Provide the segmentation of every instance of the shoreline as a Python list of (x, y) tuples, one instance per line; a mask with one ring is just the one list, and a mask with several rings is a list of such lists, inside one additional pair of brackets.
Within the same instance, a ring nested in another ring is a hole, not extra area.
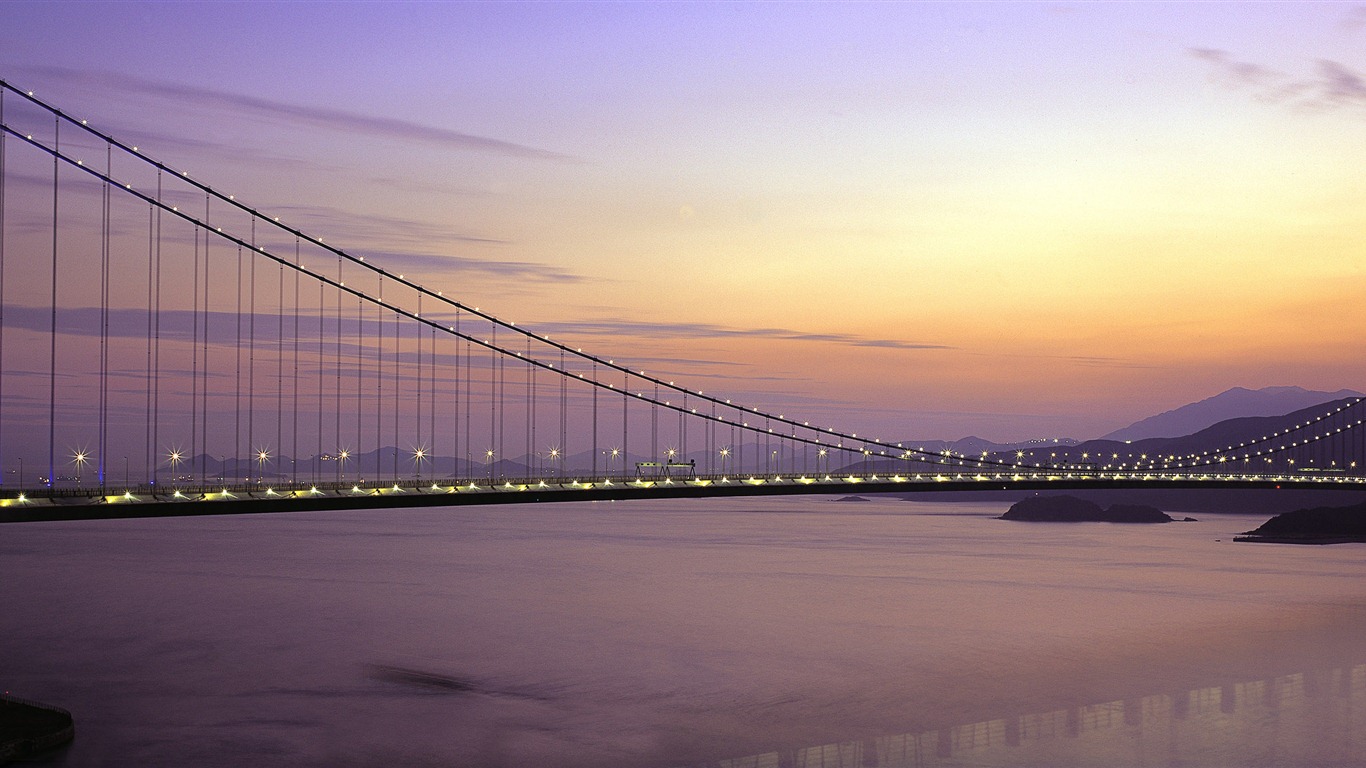
[(74, 737), (74, 721), (70, 712), (62, 708), (0, 693), (0, 764), (32, 758), (71, 742)]
[(1257, 536), (1243, 535), (1233, 537), (1233, 542), (1244, 543), (1290, 544), (1311, 545), (1323, 545), (1353, 543), (1366, 543), (1366, 538), (1360, 537), (1337, 537), (1329, 536), (1319, 537)]

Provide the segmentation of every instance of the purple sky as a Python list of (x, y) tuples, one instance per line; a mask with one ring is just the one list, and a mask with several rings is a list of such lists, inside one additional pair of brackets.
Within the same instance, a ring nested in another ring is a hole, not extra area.
[(670, 374), (769, 408), (863, 431), (876, 426), (906, 437), (1090, 437), (1233, 386), (1297, 385), (1329, 391), (1366, 383), (1366, 255), (1361, 158), (1366, 136), (1366, 6), (1347, 3), (754, 3), (9, 3), (0, 4), (0, 76), (297, 225), (493, 311), (611, 356), (663, 361)]

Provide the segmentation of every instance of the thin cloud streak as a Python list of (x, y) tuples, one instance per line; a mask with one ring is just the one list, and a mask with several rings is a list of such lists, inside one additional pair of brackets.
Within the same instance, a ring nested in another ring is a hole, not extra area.
[(1366, 27), (1366, 6), (1357, 6), (1346, 12), (1339, 25), (1348, 32), (1355, 32)]
[(537, 324), (538, 330), (553, 332), (558, 335), (631, 336), (646, 338), (764, 338), (791, 341), (805, 341), (906, 350), (945, 350), (957, 348), (947, 345), (921, 343), (899, 340), (870, 338), (849, 334), (812, 333), (780, 328), (740, 328), (703, 323), (652, 323), (611, 319), (613, 320), (587, 321)]
[(430, 283), (439, 274), (477, 272), (505, 278), (557, 283), (575, 283), (585, 280), (582, 276), (548, 265), (531, 262), (486, 260), (446, 254), (427, 254), (392, 251), (379, 251), (367, 249), (348, 249), (352, 255), (364, 255), (367, 261), (391, 271), (396, 271), (400, 268), (414, 274), (421, 274), (425, 283)]
[(498, 139), (464, 133), (446, 128), (425, 125), (395, 118), (379, 117), (326, 108), (295, 105), (243, 94), (144, 78), (111, 72), (90, 72), (61, 67), (39, 66), (27, 68), (32, 73), (85, 85), (139, 92), (152, 96), (171, 99), (180, 104), (193, 103), (212, 108), (226, 109), (238, 114), (246, 113), (298, 123), (302, 122), (329, 129), (346, 131), (399, 141), (417, 141), (465, 151), (476, 151), (529, 159), (563, 161), (573, 159), (567, 155)]
[(1216, 81), (1235, 89), (1247, 89), (1259, 100), (1313, 110), (1328, 110), (1342, 108), (1366, 107), (1366, 78), (1340, 62), (1321, 58), (1315, 64), (1315, 73), (1300, 78), (1253, 62), (1239, 60), (1226, 50), (1209, 48), (1190, 48), (1187, 53), (1209, 65)]

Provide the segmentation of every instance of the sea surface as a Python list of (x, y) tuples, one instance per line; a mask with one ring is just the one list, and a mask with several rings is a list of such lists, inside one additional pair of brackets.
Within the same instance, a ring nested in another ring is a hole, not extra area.
[(1366, 545), (1302, 546), (1232, 543), (1232, 536), (1262, 523), (1266, 516), (1202, 515), (1197, 522), (1145, 525), (1019, 523), (996, 520), (1006, 504), (778, 499), (622, 502), (0, 525), (0, 691), (69, 708), (77, 721), (75, 742), (44, 762), (76, 766), (1182, 766), (1366, 766)]

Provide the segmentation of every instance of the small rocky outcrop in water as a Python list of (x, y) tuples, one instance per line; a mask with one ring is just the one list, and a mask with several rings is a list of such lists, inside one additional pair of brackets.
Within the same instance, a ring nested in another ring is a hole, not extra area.
[(1128, 523), (1158, 523), (1173, 522), (1172, 518), (1156, 508), (1147, 506), (1116, 504), (1104, 509), (1094, 502), (1069, 496), (1033, 497), (1016, 503), (998, 519), (1037, 522), (1105, 522)]
[(1235, 541), (1250, 542), (1318, 544), (1366, 542), (1366, 501), (1356, 505), (1344, 507), (1323, 507), (1297, 510), (1277, 515), (1256, 529), (1236, 538)]

